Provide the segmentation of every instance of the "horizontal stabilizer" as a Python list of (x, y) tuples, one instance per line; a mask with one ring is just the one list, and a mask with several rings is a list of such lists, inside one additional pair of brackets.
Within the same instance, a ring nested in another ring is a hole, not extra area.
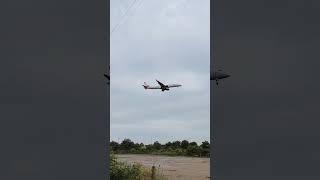
[(145, 82), (144, 81), (144, 85), (141, 85), (145, 88), (143, 89), (148, 89), (149, 87), (149, 85)]

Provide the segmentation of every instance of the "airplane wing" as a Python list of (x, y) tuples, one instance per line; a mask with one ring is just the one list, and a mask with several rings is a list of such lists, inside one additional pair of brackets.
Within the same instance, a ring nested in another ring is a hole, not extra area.
[(110, 76), (106, 74), (104, 74), (105, 77), (110, 80)]
[(165, 85), (159, 81), (157, 80), (156, 80), (161, 87), (165, 87)]

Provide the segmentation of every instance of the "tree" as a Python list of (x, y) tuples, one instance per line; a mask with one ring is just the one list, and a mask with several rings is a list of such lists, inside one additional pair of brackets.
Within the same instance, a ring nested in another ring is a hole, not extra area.
[(201, 148), (206, 149), (210, 149), (210, 143), (207, 141), (203, 141), (205, 142), (202, 142), (201, 146), (200, 144)]
[(157, 141), (155, 141), (153, 145), (153, 146), (156, 150), (160, 150), (161, 148), (161, 144)]
[(197, 146), (192, 145), (188, 147), (186, 153), (188, 154), (186, 155), (192, 156), (196, 156), (200, 155), (200, 148)]
[(113, 151), (116, 152), (118, 151), (120, 146), (119, 143), (118, 143), (114, 141), (112, 141), (111, 143), (110, 141), (110, 146)]
[(181, 142), (179, 141), (174, 141), (172, 144), (173, 148), (176, 148), (174, 149), (179, 148), (181, 147)]
[(151, 144), (147, 145), (145, 145), (147, 151), (151, 152), (152, 150), (153, 152), (153, 145)]
[(121, 150), (129, 151), (130, 150), (135, 147), (133, 146), (135, 145), (134, 142), (133, 142), (129, 139), (124, 139), (121, 144), (120, 147)]
[(206, 148), (200, 148), (200, 155), (203, 156), (210, 157), (210, 149)]
[(167, 149), (172, 147), (172, 143), (171, 142), (167, 142), (165, 145), (166, 150)]
[(136, 150), (140, 150), (141, 148), (140, 144), (139, 143), (135, 143), (134, 146), (135, 151)]
[(191, 146), (198, 146), (196, 142), (192, 142), (188, 144)]
[(190, 143), (186, 140), (183, 140), (181, 143), (181, 148), (186, 149), (188, 148), (189, 144)]

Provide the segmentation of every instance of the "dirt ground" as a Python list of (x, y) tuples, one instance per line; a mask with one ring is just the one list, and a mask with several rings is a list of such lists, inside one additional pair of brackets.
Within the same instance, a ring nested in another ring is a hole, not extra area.
[(125, 154), (127, 155), (121, 154), (123, 155), (117, 155), (118, 159), (123, 162), (129, 163), (133, 163), (135, 162), (151, 168), (153, 164), (159, 169), (159, 173), (166, 177), (166, 179), (171, 180), (206, 180), (210, 179), (210, 158), (183, 157), (172, 157), (168, 156), (150, 155), (137, 155)]

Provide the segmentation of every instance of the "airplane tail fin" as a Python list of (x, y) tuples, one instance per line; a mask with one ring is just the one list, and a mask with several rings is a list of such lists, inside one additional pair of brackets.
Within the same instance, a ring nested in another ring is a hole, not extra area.
[(148, 89), (149, 85), (145, 82), (144, 81), (144, 85), (141, 85), (145, 88), (143, 89)]

